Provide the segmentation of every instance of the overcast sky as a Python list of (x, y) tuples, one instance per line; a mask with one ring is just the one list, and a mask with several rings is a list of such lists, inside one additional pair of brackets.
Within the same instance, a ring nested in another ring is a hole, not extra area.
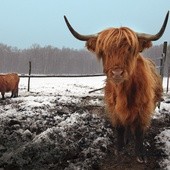
[[(77, 49), (84, 48), (84, 43), (77, 40), (71, 35), (66, 26), (63, 17), (65, 14), (74, 28), (79, 32), (83, 34), (92, 34), (109, 27), (114, 27), (127, 26), (138, 32), (153, 33), (153, 34), (158, 32), (164, 20), (167, 11), (170, 10), (170, 0), (116, 0), (118, 1), (112, 0), (0, 0), (0, 42), (10, 46), (17, 47), (21, 49), (30, 47), (34, 44), (38, 44), (42, 46), (50, 45), (58, 48), (67, 47)], [(168, 25), (162, 38), (153, 44), (160, 44), (166, 41), (170, 42), (170, 18), (168, 24)]]

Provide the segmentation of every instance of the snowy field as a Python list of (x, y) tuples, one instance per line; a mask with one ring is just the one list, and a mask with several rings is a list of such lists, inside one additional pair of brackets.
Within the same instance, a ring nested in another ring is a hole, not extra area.
[[(6, 94), (7, 97), (5, 101), (1, 101), (0, 110), (0, 119), (1, 123), (0, 136), (0, 168), (4, 169), (9, 167), (27, 170), (28, 169), (39, 169), (41, 163), (43, 166), (42, 170), (59, 168), (57, 169), (97, 169), (99, 162), (107, 153), (112, 144), (113, 137), (112, 139), (113, 132), (111, 127), (102, 114), (104, 104), (102, 99), (103, 93), (101, 90), (93, 93), (88, 92), (92, 90), (104, 87), (105, 81), (105, 77), (89, 77), (87, 78), (31, 78), (30, 92), (27, 91), (28, 79), (26, 78), (21, 78), (19, 86), (19, 97), (10, 99), (10, 94)], [(160, 132), (155, 138), (159, 148), (159, 144), (162, 143), (163, 150), (167, 157), (160, 162), (160, 166), (170, 170), (170, 126)], [(166, 94), (164, 97), (166, 102), (162, 102), (160, 109), (156, 109), (154, 118), (159, 119), (164, 111), (169, 114), (170, 108), (170, 97)], [(166, 91), (166, 79), (164, 79), (164, 88)], [(47, 155), (44, 153), (50, 153)]]

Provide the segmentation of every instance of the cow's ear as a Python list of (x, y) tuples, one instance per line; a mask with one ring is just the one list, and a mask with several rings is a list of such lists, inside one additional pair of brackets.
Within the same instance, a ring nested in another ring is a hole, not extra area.
[(88, 50), (95, 53), (96, 47), (96, 45), (97, 37), (92, 37), (94, 38), (90, 38), (86, 43), (86, 46)]
[(138, 39), (139, 41), (139, 52), (141, 52), (145, 49), (150, 48), (152, 46), (152, 42), (150, 41), (148, 41), (144, 39)]

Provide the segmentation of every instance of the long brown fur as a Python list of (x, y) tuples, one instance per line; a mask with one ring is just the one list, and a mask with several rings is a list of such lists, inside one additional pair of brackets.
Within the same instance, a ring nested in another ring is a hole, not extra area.
[(12, 92), (11, 97), (17, 97), (18, 95), (18, 86), (20, 78), (19, 78), (18, 74), (14, 73), (9, 73), (11, 74), (1, 74), (0, 77), (0, 90), (2, 97), (3, 100), (4, 98), (5, 91), (6, 92)]
[[(152, 61), (143, 57), (140, 52), (147, 48), (151, 47), (152, 43), (149, 41), (138, 39), (135, 33), (131, 29), (124, 27), (119, 28), (111, 28), (100, 32), (97, 38), (89, 39), (86, 44), (87, 48), (98, 56), (99, 59), (102, 59), (103, 63), (103, 68), (104, 72), (107, 76), (105, 90), (105, 100), (109, 118), (114, 126), (118, 125), (129, 126), (133, 132), (137, 125), (135, 124), (140, 124), (143, 130), (144, 130), (149, 126), (152, 114), (153, 113), (157, 103), (161, 98), (163, 89), (162, 91), (161, 79), (159, 75), (156, 70), (155, 66)], [(112, 78), (112, 70), (118, 67), (123, 70), (123, 78), (122, 82), (118, 83), (114, 82)]]

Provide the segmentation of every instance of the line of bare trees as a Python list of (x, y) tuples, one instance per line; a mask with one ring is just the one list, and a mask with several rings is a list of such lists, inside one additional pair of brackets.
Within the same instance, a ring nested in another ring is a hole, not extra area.
[[(64, 48), (60, 49), (56, 47), (48, 46), (42, 47), (39, 45), (35, 44), (31, 47), (27, 49), (22, 50), (15, 47), (8, 46), (0, 43), (0, 73), (15, 72), (22, 74), (28, 73), (29, 61), (31, 61), (32, 65), (32, 74), (95, 74), (102, 73), (102, 69), (101, 62), (96, 62), (96, 57), (85, 49), (77, 50), (68, 48)], [(155, 46), (144, 52), (144, 56), (145, 55), (151, 58), (159, 65), (159, 60), (156, 59), (161, 57), (162, 51), (162, 45), (158, 45), (160, 46)], [(170, 66), (170, 46), (168, 45), (166, 66), (165, 73), (167, 72), (167, 67)]]
[(102, 71), (101, 63), (100, 62), (96, 62), (96, 58), (90, 53), (86, 50), (78, 50), (66, 48), (59, 49), (51, 46), (41, 47), (38, 45), (33, 45), (31, 48), (22, 50), (15, 48), (2, 44), (0, 44), (0, 71), (1, 73), (12, 72), (17, 72), (21, 74), (23, 74), (28, 73), (29, 61), (31, 61), (32, 65), (32, 74), (88, 74), (101, 73)]

